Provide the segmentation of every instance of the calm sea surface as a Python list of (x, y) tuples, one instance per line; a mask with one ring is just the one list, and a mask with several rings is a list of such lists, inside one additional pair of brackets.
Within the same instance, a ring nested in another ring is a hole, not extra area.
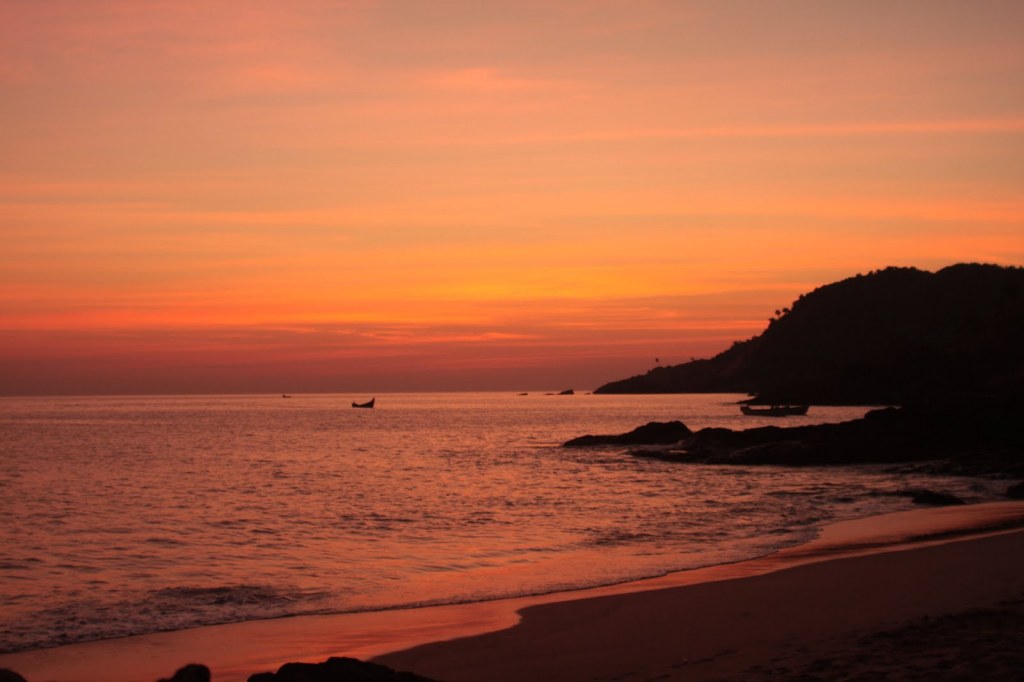
[[(883, 494), (907, 487), (924, 486), (954, 492), (973, 502), (997, 498), (996, 487), (977, 480), (891, 475), (876, 467), (802, 469), (678, 465), (629, 457), (624, 448), (562, 449), (559, 443), (585, 433), (621, 433), (648, 421), (680, 419), (693, 429), (709, 426), (748, 428), (765, 422), (740, 415), (733, 395), (577, 396), (452, 393), (379, 395), (374, 410), (350, 409), (354, 395), (0, 398), (0, 544), (0, 651), (17, 651), (93, 639), (295, 614), (339, 612), (488, 599), (605, 584), (756, 556), (806, 540), (829, 521), (910, 508), (906, 499)], [(813, 407), (809, 416), (786, 419), (787, 426), (860, 417), (867, 408)]]

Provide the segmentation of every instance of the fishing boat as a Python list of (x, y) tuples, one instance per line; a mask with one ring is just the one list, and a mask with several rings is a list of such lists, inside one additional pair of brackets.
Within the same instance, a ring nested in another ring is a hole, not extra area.
[(805, 415), (808, 411), (809, 405), (773, 405), (760, 408), (747, 405), (742, 405), (740, 409), (744, 415), (753, 416), (762, 416), (777, 417)]
[(375, 403), (375, 397), (367, 402), (363, 403), (352, 402), (352, 408), (373, 408)]

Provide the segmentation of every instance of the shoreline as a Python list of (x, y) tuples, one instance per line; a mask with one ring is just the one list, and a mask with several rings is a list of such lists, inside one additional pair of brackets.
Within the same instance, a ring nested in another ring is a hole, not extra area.
[(1019, 642), (1024, 623), (1024, 533), (1021, 527), (1021, 503), (981, 505), (918, 510), (838, 523), (825, 528), (817, 540), (764, 558), (709, 570), (705, 576), (676, 575), (654, 580), (658, 589), (635, 589), (527, 607), (515, 627), (470, 638), (430, 644), (374, 658), (374, 662), (449, 682), (557, 680), (633, 680), (926, 679), (1017, 680), (1024, 658)]
[[(529, 597), (410, 609), (262, 620), (83, 643), (54, 648), (0, 655), (0, 666), (15, 670), (32, 682), (133, 682), (159, 679), (191, 661), (209, 665), (215, 682), (244, 682), (250, 674), (275, 670), (288, 661), (319, 662), (331, 656), (349, 656), (377, 661), (396, 668), (455, 682), (459, 679), (530, 679), (505, 675), (494, 667), (514, 653), (521, 660), (522, 637), (551, 628), (550, 615), (593, 624), (591, 609), (604, 602), (652, 604), (662, 599), (714, 585), (749, 591), (751, 581), (815, 568), (814, 564), (832, 566), (829, 573), (848, 560), (871, 560), (885, 575), (886, 565), (907, 564), (876, 559), (894, 555), (919, 555), (926, 550), (940, 557), (958, 557), (969, 545), (991, 557), (993, 549), (978, 544), (986, 539), (1004, 538), (996, 544), (1024, 548), (1024, 502), (1006, 501), (954, 507), (925, 508), (836, 523), (823, 527), (815, 540), (756, 559), (707, 567), (628, 583)], [(567, 653), (558, 662), (543, 658), (551, 668), (535, 674), (573, 680), (574, 658)], [(638, 629), (613, 620), (603, 622), (602, 627)], [(974, 593), (963, 595), (969, 606), (983, 606)], [(1022, 566), (1023, 548), (1014, 566)], [(823, 593), (835, 592), (835, 587), (823, 586)], [(1023, 583), (1009, 590), (1024, 591)]]

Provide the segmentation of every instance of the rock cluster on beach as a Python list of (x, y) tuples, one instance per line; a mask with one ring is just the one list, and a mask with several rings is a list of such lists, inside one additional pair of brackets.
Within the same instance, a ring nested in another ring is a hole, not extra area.
[(178, 669), (172, 677), (159, 680), (158, 682), (211, 682), (211, 675), (210, 670), (205, 665), (197, 664), (190, 664)]
[[(345, 657), (333, 657), (321, 663), (287, 663), (280, 667), (276, 673), (266, 672), (253, 674), (248, 678), (248, 682), (436, 682), (432, 679), (408, 672), (398, 672), (385, 666)], [(170, 678), (162, 678), (156, 682), (211, 682), (211, 672), (207, 666), (199, 664), (189, 664), (177, 670)], [(28, 682), (25, 678), (13, 671), (0, 668), (0, 682)]]
[(397, 672), (385, 666), (346, 657), (333, 657), (321, 663), (288, 663), (279, 668), (276, 673), (265, 672), (252, 675), (248, 678), (248, 682), (433, 682), (431, 679), (408, 672)]

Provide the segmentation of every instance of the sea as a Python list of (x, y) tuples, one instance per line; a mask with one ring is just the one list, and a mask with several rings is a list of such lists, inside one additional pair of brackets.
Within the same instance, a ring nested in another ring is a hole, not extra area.
[(953, 493), (971, 502), (998, 499), (998, 485), (977, 479), (895, 473), (883, 466), (789, 468), (682, 464), (632, 457), (624, 447), (563, 448), (560, 443), (582, 434), (622, 433), (650, 421), (681, 420), (691, 428), (813, 424), (858, 419), (869, 407), (812, 407), (808, 415), (780, 420), (740, 415), (736, 395), (521, 395), (510, 393), (401, 393), (377, 395), (375, 409), (351, 409), (372, 396), (337, 394), (0, 398), (0, 653), (30, 650), (83, 641), (285, 616), (379, 610), (495, 599), (599, 586), (761, 556), (812, 539), (824, 524), (913, 507), (900, 491), (921, 486)]

